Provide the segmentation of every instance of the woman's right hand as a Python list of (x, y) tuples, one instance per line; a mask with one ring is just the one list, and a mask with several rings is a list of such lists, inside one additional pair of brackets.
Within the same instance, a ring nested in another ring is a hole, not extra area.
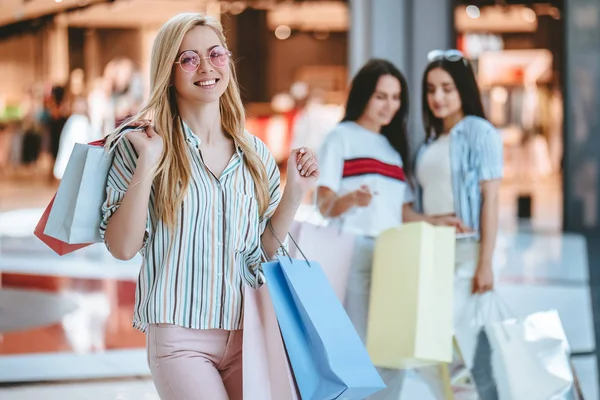
[(163, 149), (163, 138), (159, 135), (156, 132), (149, 123), (141, 123), (137, 124), (134, 124), (140, 127), (145, 127), (145, 129), (138, 129), (127, 131), (126, 134), (127, 139), (131, 142), (138, 154), (138, 167), (141, 163), (147, 168), (152, 168), (156, 167), (162, 155)]
[(372, 193), (367, 185), (362, 185), (359, 189), (353, 192), (353, 196), (354, 204), (359, 207), (367, 207), (371, 203), (374, 193)]

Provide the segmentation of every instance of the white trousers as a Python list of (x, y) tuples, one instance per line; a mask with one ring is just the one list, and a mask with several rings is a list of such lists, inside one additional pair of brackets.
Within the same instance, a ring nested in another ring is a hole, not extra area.
[[(366, 338), (370, 292), (372, 265), (374, 250), (375, 240), (371, 238), (361, 237), (357, 237), (355, 245), (353, 262), (349, 274), (344, 307), (349, 317), (363, 342), (366, 343)], [(377, 368), (379, 373), (387, 387), (387, 388), (369, 397), (368, 400), (399, 400), (405, 373), (401, 370), (382, 368)]]
[[(469, 304), (473, 299), (472, 289), (473, 281), (479, 258), (479, 242), (468, 240), (462, 240), (457, 242), (455, 253), (455, 271), (454, 294), (454, 324), (455, 330), (460, 328), (465, 319), (468, 318)], [(444, 400), (444, 388), (442, 378), (442, 365), (436, 365), (417, 369), (418, 374), (428, 386), (433, 395), (436, 400)], [(476, 392), (474, 392), (460, 398), (478, 398)], [(475, 341), (477, 333), (473, 332), (468, 332), (474, 336), (468, 340)], [(458, 362), (456, 353), (455, 360), (450, 366), (450, 370), (454, 369), (452, 365)], [(482, 301), (487, 301), (487, 296), (479, 300)], [(463, 338), (466, 335), (461, 332)]]
[[(371, 280), (372, 265), (375, 243), (375, 239), (358, 236), (355, 245), (353, 261), (349, 274), (344, 307), (349, 317), (362, 340), (366, 344), (366, 338)], [(464, 313), (468, 304), (472, 299), (472, 286), (479, 255), (479, 244), (474, 241), (458, 241), (456, 247), (455, 279), (454, 296), (454, 314), (455, 328), (465, 318)], [(382, 368), (377, 369), (388, 388), (370, 396), (369, 400), (399, 400), (405, 374), (402, 370)], [(444, 390), (441, 366), (420, 367), (417, 371), (420, 377), (424, 380), (436, 399), (444, 399)]]

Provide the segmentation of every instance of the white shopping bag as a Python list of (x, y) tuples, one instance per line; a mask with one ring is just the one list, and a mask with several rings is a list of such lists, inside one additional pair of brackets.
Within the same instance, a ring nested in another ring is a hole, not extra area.
[(101, 219), (101, 208), (105, 198), (106, 183), (109, 169), (112, 163), (114, 152), (106, 153), (100, 142), (92, 144), (76, 144), (69, 160), (58, 190), (44, 230), (44, 234), (69, 244), (79, 244), (101, 242), (99, 231)]
[[(502, 321), (502, 316), (495, 316), (493, 310), (500, 312), (495, 305), (497, 295), (493, 293), (487, 293), (483, 295), (473, 295), (459, 305), (455, 305), (455, 309), (461, 309), (462, 313), (455, 323), (455, 337), (459, 355), (459, 361), (452, 370), (460, 376), (467, 376), (472, 380), (480, 399), (498, 399), (496, 383), (492, 368), (492, 350), (484, 326), (491, 321)], [(458, 277), (454, 284), (463, 282)], [(468, 280), (469, 288), (472, 284), (472, 280)]]
[(557, 310), (532, 314), (523, 319), (510, 319), (486, 324), (485, 331), (489, 339), (492, 351), (492, 368), (500, 400), (551, 400), (564, 398), (565, 394), (571, 390), (574, 384), (574, 376), (570, 362), (570, 350)]

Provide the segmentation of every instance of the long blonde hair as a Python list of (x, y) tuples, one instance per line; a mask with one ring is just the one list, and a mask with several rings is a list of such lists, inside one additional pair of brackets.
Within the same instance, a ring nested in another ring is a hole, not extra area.
[[(189, 152), (179, 119), (175, 98), (174, 88), (170, 86), (173, 68), (180, 47), (186, 33), (196, 26), (206, 26), (212, 28), (218, 36), (223, 46), (227, 47), (226, 40), (222, 27), (216, 20), (198, 13), (183, 13), (177, 15), (164, 24), (155, 38), (152, 49), (150, 79), (151, 92), (148, 100), (136, 116), (126, 122), (128, 124), (146, 119), (152, 120), (155, 131), (163, 138), (164, 145), (162, 155), (153, 177), (155, 189), (155, 207), (156, 217), (164, 222), (171, 231), (175, 228), (179, 211), (187, 192), (191, 177), (191, 162)], [(255, 184), (255, 193), (258, 201), (260, 216), (264, 213), (269, 203), (268, 180), (266, 169), (252, 142), (252, 138), (245, 134), (245, 112), (241, 99), (234, 64), (230, 61), (231, 76), (227, 89), (220, 99), (221, 124), (224, 131), (231, 135), (244, 154), (244, 159)], [(120, 128), (108, 137), (106, 145), (108, 149), (119, 137)]]

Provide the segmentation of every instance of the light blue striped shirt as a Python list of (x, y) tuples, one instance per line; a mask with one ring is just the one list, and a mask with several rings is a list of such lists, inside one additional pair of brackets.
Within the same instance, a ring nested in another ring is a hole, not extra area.
[[(480, 231), (480, 218), (482, 202), (481, 181), (487, 181), (501, 179), (503, 175), (503, 148), (501, 136), (491, 123), (482, 118), (474, 116), (467, 116), (454, 126), (450, 133), (451, 138), (450, 145), (450, 154), (452, 185), (456, 216), (462, 220), (465, 225), (478, 232)], [(422, 201), (422, 188), (417, 180), (415, 208), (418, 212), (423, 212)], [(415, 165), (417, 165), (431, 141), (423, 144), (418, 150)]]
[[(244, 161), (244, 154), (238, 146), (227, 166), (219, 178), (215, 177), (204, 163), (199, 149), (200, 139), (184, 124), (192, 172), (191, 181), (178, 216), (178, 223), (173, 236), (165, 224), (156, 218), (154, 187), (150, 197), (144, 246), (141, 251), (144, 260), (138, 277), (134, 315), (134, 326), (144, 332), (149, 323), (175, 324), (186, 328), (235, 330), (242, 328), (243, 314), (243, 285), (257, 287), (262, 284), (260, 238), (280, 201), (280, 177), (278, 168), (266, 145), (257, 138), (248, 134), (266, 168), (269, 181), (270, 203), (264, 215), (260, 216), (253, 178)], [(125, 138), (117, 145), (106, 187), (107, 197), (102, 209), (103, 218), (100, 229), (103, 238), (109, 220), (122, 202), (136, 167), (137, 154), (131, 143)]]

